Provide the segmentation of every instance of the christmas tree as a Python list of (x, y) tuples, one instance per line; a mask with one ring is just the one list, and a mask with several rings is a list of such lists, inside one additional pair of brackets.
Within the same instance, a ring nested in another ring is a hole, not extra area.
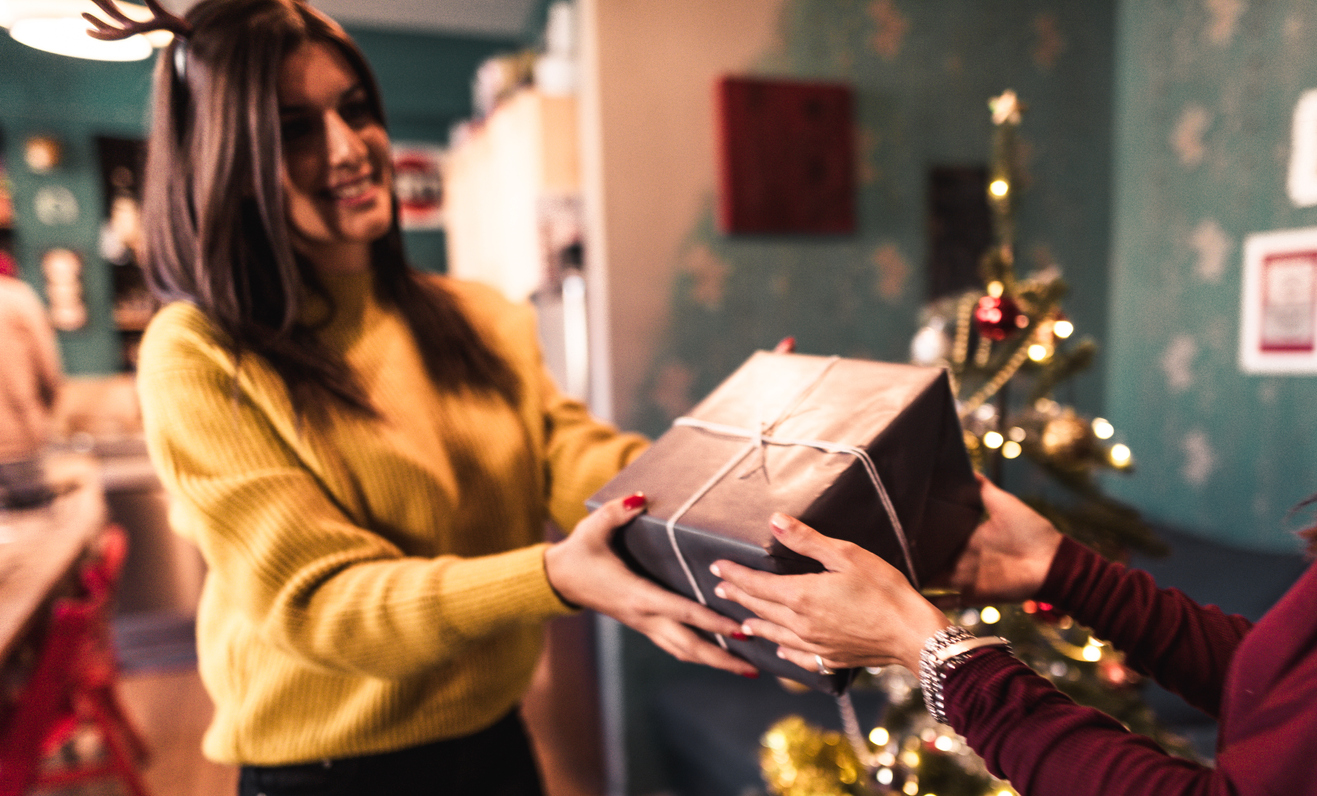
[[(1068, 288), (1056, 268), (1018, 277), (1014, 250), (1020, 164), (1017, 134), (1024, 108), (1012, 90), (989, 101), (995, 131), (987, 189), (994, 238), (979, 267), (983, 287), (939, 300), (928, 306), (911, 346), (912, 362), (946, 368), (955, 392), (967, 450), (976, 469), (999, 482), (1006, 462), (1035, 468), (1046, 487), (1022, 498), (1063, 532), (1110, 558), (1124, 558), (1132, 551), (1162, 555), (1166, 549), (1136, 511), (1103, 493), (1098, 476), (1104, 471), (1131, 472), (1134, 463), (1129, 448), (1113, 440), (1116, 431), (1106, 419), (1087, 417), (1054, 399), (1055, 389), (1092, 365), (1098, 347), (1091, 339), (1076, 339), (1060, 304)], [(888, 705), (875, 726), (863, 728), (845, 696), (840, 701), (846, 733), (826, 732), (791, 716), (775, 724), (763, 737), (760, 768), (771, 791), (782, 796), (903, 793), (909, 796), (995, 796), (1015, 793), (1008, 783), (995, 780), (961, 738), (926, 714), (915, 677), (898, 666), (871, 671), (853, 687), (881, 689)], [(1016, 655), (1076, 701), (1103, 710), (1135, 731), (1152, 737), (1173, 753), (1193, 757), (1189, 744), (1162, 729), (1142, 698), (1138, 675), (1125, 667), (1120, 653), (1044, 603), (1031, 602), (949, 612), (949, 618), (976, 633), (1010, 638)]]

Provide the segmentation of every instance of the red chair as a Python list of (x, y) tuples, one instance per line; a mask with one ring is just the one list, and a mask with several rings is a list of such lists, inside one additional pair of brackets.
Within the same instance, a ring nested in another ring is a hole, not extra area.
[[(122, 709), (115, 693), (118, 672), (110, 631), (111, 602), (127, 550), (126, 533), (116, 525), (105, 531), (97, 557), (81, 569), (80, 578), (84, 594), (76, 598), (60, 598), (54, 602), (51, 619), (32, 674), (17, 700), (0, 737), (0, 796), (19, 796), (37, 788), (50, 788), (116, 776), (132, 796), (149, 796), (137, 767), (147, 756), (146, 746)], [(43, 768), (43, 763), (86, 725), (98, 731), (106, 752), (103, 760), (79, 762), (66, 767)]]

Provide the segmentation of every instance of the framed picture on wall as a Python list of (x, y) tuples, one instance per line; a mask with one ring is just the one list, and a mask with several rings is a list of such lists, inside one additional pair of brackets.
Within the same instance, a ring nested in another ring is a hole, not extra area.
[(445, 191), (444, 180), (445, 148), (435, 144), (404, 142), (395, 142), (392, 148), (395, 176), (395, 188), (399, 199), (400, 225), (405, 230), (435, 230), (443, 228)]
[(1245, 239), (1240, 341), (1240, 366), (1247, 373), (1304, 375), (1317, 373), (1317, 227), (1252, 234)]

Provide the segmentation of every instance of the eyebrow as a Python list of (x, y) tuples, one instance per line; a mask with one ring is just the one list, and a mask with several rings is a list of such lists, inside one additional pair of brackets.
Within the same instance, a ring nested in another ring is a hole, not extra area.
[[(368, 95), (364, 83), (358, 82), (350, 86), (346, 89), (338, 96), (336, 104), (340, 105), (345, 102), (354, 100), (358, 94), (364, 95)], [(279, 109), (279, 115), (292, 115), (310, 112), (314, 110), (314, 106), (308, 105), (290, 105), (280, 104)]]

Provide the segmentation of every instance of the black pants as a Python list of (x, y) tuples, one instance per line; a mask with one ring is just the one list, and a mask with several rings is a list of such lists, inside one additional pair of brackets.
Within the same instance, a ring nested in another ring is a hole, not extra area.
[(474, 735), (380, 754), (274, 767), (242, 766), (237, 791), (242, 796), (435, 796), (542, 796), (541, 783), (529, 741), (517, 711), (513, 711), (494, 725)]

